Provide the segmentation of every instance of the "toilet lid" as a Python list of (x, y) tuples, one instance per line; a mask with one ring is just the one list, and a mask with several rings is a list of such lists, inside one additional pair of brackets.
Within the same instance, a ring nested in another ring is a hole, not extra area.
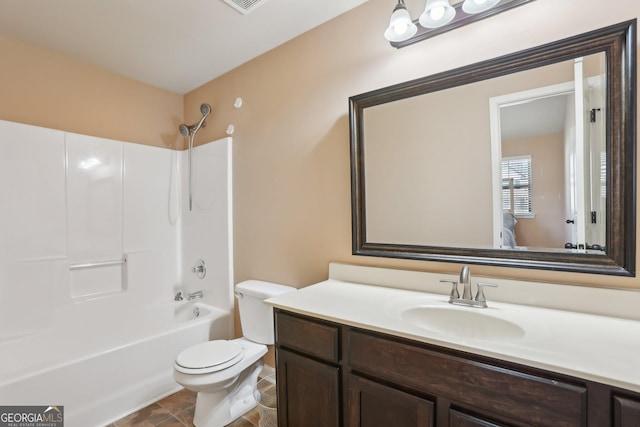
[(186, 349), (179, 354), (176, 359), (176, 369), (181, 372), (198, 374), (216, 372), (227, 368), (239, 362), (244, 356), (244, 349), (236, 343), (224, 340), (216, 340), (197, 344)]

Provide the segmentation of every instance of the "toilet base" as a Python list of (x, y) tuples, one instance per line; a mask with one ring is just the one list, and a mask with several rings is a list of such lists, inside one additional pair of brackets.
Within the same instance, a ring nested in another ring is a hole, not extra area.
[(264, 363), (261, 357), (260, 359), (242, 372), (237, 379), (232, 389), (224, 389), (212, 392), (202, 391), (198, 392), (193, 423), (197, 427), (222, 427), (232, 422), (247, 412), (255, 407), (257, 403), (253, 394), (257, 383), (258, 377), (263, 368)]

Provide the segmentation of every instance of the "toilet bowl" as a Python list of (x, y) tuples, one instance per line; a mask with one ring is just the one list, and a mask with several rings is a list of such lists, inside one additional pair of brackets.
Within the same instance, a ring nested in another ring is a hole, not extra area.
[(195, 427), (222, 427), (230, 423), (256, 406), (254, 392), (260, 373), (264, 367), (263, 357), (267, 351), (267, 344), (271, 345), (274, 341), (273, 314), (272, 307), (264, 304), (264, 300), (287, 292), (295, 291), (295, 288), (261, 281), (252, 280), (239, 283), (236, 287), (241, 323), (245, 335), (241, 338), (230, 340), (218, 340), (199, 343), (184, 350), (176, 357), (174, 365), (174, 379), (185, 388), (197, 392), (197, 396), (194, 420)]

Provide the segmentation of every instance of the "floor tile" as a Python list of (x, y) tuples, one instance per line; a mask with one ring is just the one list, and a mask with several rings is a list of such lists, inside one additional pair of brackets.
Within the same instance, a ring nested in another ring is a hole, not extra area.
[(174, 417), (172, 417), (158, 424), (156, 424), (156, 427), (184, 427), (184, 424)]
[[(106, 427), (193, 427), (193, 420), (195, 409), (196, 393), (186, 390), (182, 390), (121, 419)], [(258, 427), (260, 418), (260, 409), (257, 407), (225, 427)]]
[(193, 421), (195, 410), (195, 406), (193, 406), (175, 415), (180, 421), (188, 427), (193, 427)]
[(258, 425), (260, 417), (259, 409), (258, 408), (254, 408), (254, 409), (250, 411), (243, 415), (243, 417), (256, 426)]
[(117, 427), (154, 427), (161, 422), (172, 417), (171, 413), (157, 403), (154, 403), (120, 420), (115, 423)]
[(255, 425), (243, 417), (241, 417), (236, 420), (230, 424), (229, 424), (225, 427), (255, 427)]
[(182, 390), (156, 402), (161, 406), (166, 409), (172, 414), (175, 415), (195, 405), (196, 401), (196, 393), (185, 389)]

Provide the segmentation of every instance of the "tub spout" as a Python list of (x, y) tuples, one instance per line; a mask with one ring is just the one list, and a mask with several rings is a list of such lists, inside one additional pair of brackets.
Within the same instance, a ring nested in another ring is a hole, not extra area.
[(190, 301), (197, 298), (203, 298), (203, 293), (202, 290), (191, 293), (190, 292), (187, 296), (187, 300)]

